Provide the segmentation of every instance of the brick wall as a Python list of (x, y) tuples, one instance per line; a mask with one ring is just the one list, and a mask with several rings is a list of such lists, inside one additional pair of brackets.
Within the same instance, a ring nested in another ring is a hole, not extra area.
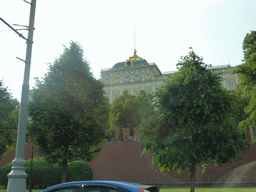
[[(123, 142), (119, 143), (119, 133), (117, 132), (117, 137), (111, 142), (105, 141), (102, 146), (103, 150), (89, 163), (92, 167), (94, 171), (94, 180), (109, 180), (124, 181), (144, 183), (165, 183), (169, 182), (173, 183), (182, 182), (190, 182), (190, 177), (189, 172), (183, 171), (178, 175), (176, 171), (170, 173), (157, 171), (157, 166), (152, 164), (152, 154), (147, 159), (145, 154), (141, 157), (143, 149), (139, 148), (140, 143), (140, 139), (136, 129), (135, 130), (134, 142), (130, 142), (130, 130), (128, 129), (123, 131)], [(206, 171), (202, 173), (201, 163), (196, 167), (196, 182), (204, 182), (208, 183), (217, 182), (248, 182), (255, 181), (256, 175), (256, 144), (254, 144), (254, 148), (249, 151), (251, 159), (242, 154), (242, 161), (238, 161), (237, 165), (232, 164), (229, 169), (225, 167), (221, 168), (212, 164), (206, 167)], [(0, 167), (12, 161), (15, 155), (15, 151), (9, 152), (4, 160), (0, 162)], [(26, 160), (31, 158), (32, 143), (30, 142), (25, 145), (25, 158)], [(246, 131), (246, 138), (249, 142), (251, 140), (249, 128)], [(33, 157), (40, 157), (36, 152)]]
[[(190, 174), (186, 171), (182, 171), (179, 175), (175, 170), (170, 173), (164, 172), (157, 172), (157, 165), (152, 165), (152, 154), (147, 159), (145, 154), (140, 159), (143, 149), (139, 148), (140, 143), (138, 133), (137, 135), (135, 130), (134, 142), (130, 142), (128, 138), (130, 137), (130, 130), (128, 129), (123, 131), (123, 143), (118, 142), (119, 140), (119, 132), (117, 132), (117, 138), (113, 139), (113, 143), (105, 142), (103, 146), (103, 149), (99, 155), (95, 157), (93, 161), (89, 163), (93, 167), (94, 173), (94, 180), (120, 180), (132, 182), (150, 183), (181, 182), (190, 182)], [(252, 165), (249, 165), (256, 162), (256, 153), (256, 148), (249, 151), (251, 158), (250, 160), (246, 155), (241, 153), (242, 161), (238, 161), (237, 164), (238, 165), (232, 164), (229, 169), (225, 167), (222, 168), (213, 164), (208, 165), (205, 171), (206, 172), (202, 173), (202, 163), (197, 165), (196, 172), (196, 182), (212, 183), (215, 182), (226, 182), (235, 170), (240, 169), (243, 167), (250, 166), (250, 170), (243, 174), (243, 178), (239, 180), (242, 182), (248, 182), (255, 181), (256, 175), (252, 174), (256, 172), (256, 163)], [(246, 140), (251, 141), (249, 129), (246, 129)], [(239, 177), (239, 174), (234, 176), (234, 178)], [(253, 145), (256, 147), (256, 144)]]

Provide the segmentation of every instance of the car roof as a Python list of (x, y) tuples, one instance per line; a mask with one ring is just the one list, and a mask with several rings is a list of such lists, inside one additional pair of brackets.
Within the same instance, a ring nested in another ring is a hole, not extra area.
[[(63, 183), (56, 185), (53, 186), (48, 188), (47, 188), (46, 192), (49, 189), (51, 189), (62, 186), (69, 185), (74, 185), (91, 184), (104, 184), (113, 185), (118, 187), (122, 187), (127, 189), (129, 190), (130, 188), (130, 190), (140, 186), (142, 187), (142, 185), (144, 189), (148, 187), (152, 187), (150, 186), (149, 186), (137, 183), (133, 183), (121, 181), (107, 181), (95, 180), (91, 180), (89, 181), (76, 181)], [(45, 190), (41, 191), (44, 192), (44, 191)]]

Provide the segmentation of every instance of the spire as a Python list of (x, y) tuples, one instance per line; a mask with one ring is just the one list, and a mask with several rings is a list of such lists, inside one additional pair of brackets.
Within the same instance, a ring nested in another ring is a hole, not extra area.
[(131, 58), (130, 56), (128, 60), (127, 59), (124, 65), (126, 67), (130, 67), (134, 65), (133, 61), (138, 60), (142, 60), (142, 57), (141, 59), (138, 55), (137, 57), (136, 51), (137, 52), (135, 48), (134, 50), (134, 54)]
[(134, 24), (134, 55), (131, 57), (129, 57), (129, 60), (139, 60), (143, 59), (141, 58), (138, 56), (137, 56), (136, 52), (137, 54), (136, 47), (136, 27)]
[(140, 58), (139, 55), (138, 57), (136, 53), (137, 53), (136, 49), (134, 49), (134, 55), (131, 57), (129, 57), (129, 60), (141, 60), (143, 58)]
[(136, 48), (136, 27), (134, 24), (134, 53), (132, 57), (129, 57), (129, 60), (140, 60), (143, 59), (139, 57), (136, 53), (137, 53)]
[(137, 54), (136, 47), (136, 28), (134, 25), (134, 55), (127, 60), (126, 61), (124, 65), (124, 67), (130, 67), (134, 65), (133, 61), (137, 60), (141, 60), (143, 59), (138, 56), (137, 56), (136, 52)]
[(134, 49), (136, 53), (136, 27), (134, 25)]

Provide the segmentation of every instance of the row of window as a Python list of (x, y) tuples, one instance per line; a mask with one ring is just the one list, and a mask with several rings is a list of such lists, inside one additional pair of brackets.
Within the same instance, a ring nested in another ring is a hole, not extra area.
[[(120, 96), (120, 92), (116, 91), (113, 93), (113, 99), (115, 99), (119, 97)], [(145, 93), (147, 94), (151, 94), (152, 93), (152, 89), (151, 88), (147, 88), (146, 90), (145, 88)], [(137, 89), (133, 91), (133, 93), (134, 95), (138, 95), (141, 90), (142, 89)], [(110, 94), (108, 93), (106, 93), (106, 95), (110, 100)], [(128, 91), (129, 94), (132, 94), (130, 93), (132, 92)]]

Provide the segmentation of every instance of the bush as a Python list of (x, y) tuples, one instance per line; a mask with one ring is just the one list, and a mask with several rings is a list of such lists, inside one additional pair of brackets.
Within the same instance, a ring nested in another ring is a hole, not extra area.
[(27, 161), (26, 169), (25, 170), (28, 175), (27, 182), (27, 186), (29, 186), (31, 181), (34, 187), (32, 188), (44, 188), (60, 183), (61, 181), (62, 172), (60, 167), (56, 165), (47, 163), (47, 161), (43, 158), (35, 158), (33, 159), (33, 163), (32, 176), (31, 173), (31, 159)]
[(1, 167), (0, 168), (0, 185), (3, 185), (6, 189), (8, 181), (7, 173), (8, 175), (11, 171), (12, 165), (12, 163), (10, 163)]
[(74, 161), (69, 163), (68, 162), (67, 173), (67, 181), (71, 181), (92, 180), (93, 178), (93, 170), (91, 166), (86, 162), (82, 161)]
[[(28, 162), (27, 163), (25, 167), (25, 170), (28, 175), (26, 182), (28, 187), (30, 185), (30, 181), (32, 182), (33, 188), (46, 188), (53, 185), (59, 184), (61, 181), (62, 174), (62, 170), (59, 166), (52, 164), (47, 163), (47, 161), (43, 158), (34, 158), (33, 161), (33, 165), (32, 176), (31, 173), (31, 159), (26, 161)], [(87, 163), (83, 161), (74, 161), (69, 163), (68, 162), (67, 173), (67, 181), (90, 180), (92, 180), (93, 176), (93, 171), (91, 166)], [(11, 172), (12, 163), (7, 164), (7, 165), (0, 167), (0, 185), (7, 187), (8, 179), (7, 175)]]

